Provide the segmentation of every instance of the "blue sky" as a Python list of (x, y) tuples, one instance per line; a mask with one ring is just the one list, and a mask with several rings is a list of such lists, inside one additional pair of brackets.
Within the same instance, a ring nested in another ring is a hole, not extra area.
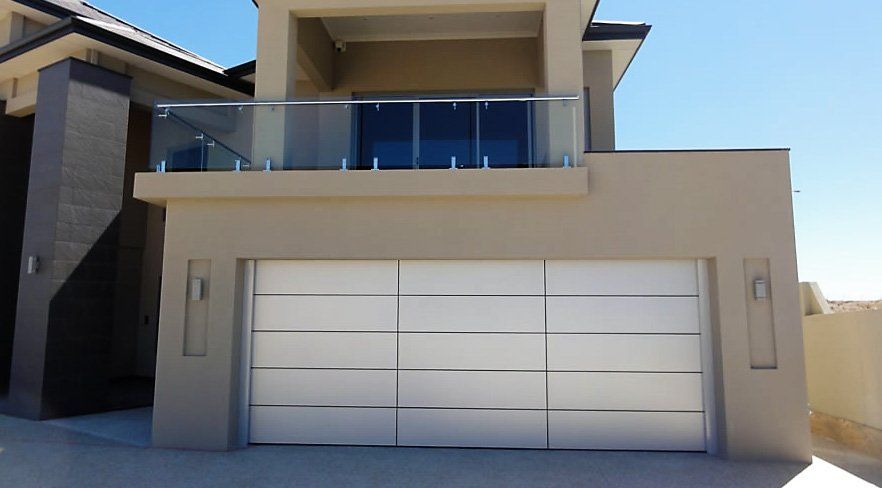
[[(833, 5), (827, 0), (602, 0), (597, 19), (646, 21), (655, 27), (616, 94), (618, 146), (623, 149), (791, 147), (794, 195), (800, 280), (818, 281), (830, 299), (882, 299), (882, 37), (878, 33), (878, 22), (882, 17), (882, 3), (878, 0), (840, 0)], [(92, 0), (93, 4), (221, 64), (231, 66), (254, 58), (257, 12), (249, 0), (154, 0), (146, 3), (127, 0)]]

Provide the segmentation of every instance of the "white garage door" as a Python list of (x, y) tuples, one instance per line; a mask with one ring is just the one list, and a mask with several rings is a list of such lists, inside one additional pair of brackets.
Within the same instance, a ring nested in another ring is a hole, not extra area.
[(698, 264), (694, 261), (259, 261), (253, 283), (250, 396), (250, 442), (265, 443), (704, 451), (707, 445), (702, 368)]

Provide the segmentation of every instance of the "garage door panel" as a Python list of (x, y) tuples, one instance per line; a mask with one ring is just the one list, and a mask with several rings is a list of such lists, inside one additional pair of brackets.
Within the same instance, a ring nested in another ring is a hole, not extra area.
[(543, 261), (401, 261), (400, 291), (402, 295), (533, 295), (544, 295)]
[(653, 450), (705, 450), (705, 433), (697, 268), (695, 261), (594, 261), (586, 260), (530, 261), (413, 261), (262, 261), (256, 267), (252, 322), (250, 395), (251, 443), (266, 443), (463, 447)]
[(440, 371), (401, 371), (399, 375), (399, 405), (403, 407), (481, 408), (540, 409), (546, 409), (546, 384), (544, 372), (508, 372)]
[(465, 370), (512, 370), (545, 371), (545, 339), (543, 334), (446, 334), (402, 333), (399, 337), (399, 368), (404, 369), (442, 369)]
[(304, 260), (300, 261), (258, 261), (255, 276), (255, 294), (343, 294), (366, 295), (397, 295), (398, 267), (397, 261), (337, 261)]
[(342, 408), (292, 407), (268, 407), (256, 406), (251, 408), (250, 421), (250, 439), (254, 443), (290, 444), (380, 445), (395, 446), (396, 408)]
[(548, 332), (555, 333), (648, 333), (655, 334), (678, 333), (699, 334), (698, 305), (698, 297), (547, 297), (547, 314)]
[(698, 296), (696, 261), (610, 261), (588, 260), (586, 261), (548, 261), (546, 265), (547, 287), (548, 295), (621, 295), (628, 296), (679, 295)]
[(549, 444), (551, 448), (564, 449), (652, 450), (679, 451), (705, 451), (704, 419), (702, 413), (658, 412), (596, 412), (574, 411), (549, 411)]
[(593, 372), (616, 371), (645, 372), (701, 372), (700, 340), (698, 335), (616, 335), (548, 334), (548, 368), (552, 371), (580, 371)]
[(545, 333), (545, 306), (543, 297), (498, 297), (494, 296), (468, 297), (440, 296), (402, 296), (400, 300), (400, 330), (404, 332), (528, 332)]
[(252, 371), (251, 386), (251, 403), (255, 405), (286, 406), (359, 406), (396, 407), (396, 386), (396, 371), (357, 370), (308, 370), (286, 369), (256, 369)]
[(397, 328), (397, 296), (323, 296), (301, 295), (265, 295), (255, 297), (254, 306), (253, 331), (388, 331), (395, 332)]
[(253, 332), (253, 367), (277, 368), (396, 368), (396, 352), (397, 334), (393, 333), (282, 332)]
[(664, 411), (695, 411), (699, 412), (703, 410), (702, 386), (702, 375), (698, 373), (605, 373), (553, 372), (548, 374), (548, 401), (550, 409), (579, 410), (641, 410)]
[(459, 447), (534, 448), (546, 448), (546, 412), (542, 410), (533, 411), (515, 410), (455, 410), (433, 409), (402, 409), (399, 411), (398, 430), (399, 446)]

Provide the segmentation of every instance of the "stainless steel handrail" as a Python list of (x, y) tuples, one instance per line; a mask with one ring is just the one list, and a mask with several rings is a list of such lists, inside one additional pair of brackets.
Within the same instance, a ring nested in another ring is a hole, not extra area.
[(279, 101), (226, 102), (160, 103), (155, 106), (160, 109), (214, 107), (280, 106), (327, 105), (363, 105), (417, 103), (479, 103), (555, 101), (572, 101), (579, 100), (580, 96), (546, 96), (542, 97), (507, 97), (485, 98), (450, 98), (436, 99), (432, 98), (424, 99), (394, 99), (339, 100)]

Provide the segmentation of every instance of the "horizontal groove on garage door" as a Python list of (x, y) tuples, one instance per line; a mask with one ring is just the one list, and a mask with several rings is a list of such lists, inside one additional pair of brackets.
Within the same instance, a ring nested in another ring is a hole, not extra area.
[[(286, 367), (256, 366), (251, 369), (258, 370), (266, 369), (269, 370), (333, 370), (346, 371), (348, 370), (357, 371), (437, 371), (441, 372), (446, 371), (456, 372), (465, 371), (498, 372), (545, 372), (546, 369), (522, 370), (503, 369), (505, 370), (484, 369), (480, 370), (429, 368), (376, 368), (352, 367), (348, 368), (344, 367)], [(680, 371), (676, 372), (658, 371), (631, 371), (611, 370), (546, 370), (549, 372), (578, 373), (629, 373), (652, 374), (701, 374), (701, 371)]]
[(700, 410), (645, 410), (631, 409), (627, 410), (617, 409), (569, 409), (555, 408), (551, 409), (539, 408), (520, 408), (498, 407), (448, 407), (426, 406), (394, 406), (346, 405), (342, 404), (326, 405), (273, 404), (271, 403), (252, 403), (251, 406), (262, 407), (295, 408), (300, 408), (304, 409), (311, 408), (317, 409), (336, 408), (359, 409), (382, 409), (419, 410), (480, 411), (527, 411), (544, 412), (548, 411), (565, 412), (621, 412), (644, 413), (704, 413)]

